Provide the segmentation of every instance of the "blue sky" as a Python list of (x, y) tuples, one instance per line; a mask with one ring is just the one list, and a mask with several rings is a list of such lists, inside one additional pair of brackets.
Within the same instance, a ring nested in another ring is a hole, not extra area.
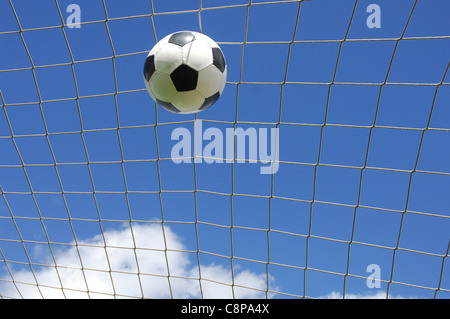
[[(389, 297), (450, 298), (450, 264), (446, 256), (450, 237), (450, 96), (448, 0), (357, 1), (349, 0), (275, 1), (228, 0), (224, 1), (112, 0), (50, 1), (0, 0), (0, 296), (7, 298), (52, 296), (85, 297), (88, 286), (90, 297), (202, 297), (220, 296), (292, 298), (297, 297), (385, 296), (389, 290)], [(196, 115), (172, 114), (155, 105), (146, 91), (142, 76), (143, 64), (150, 48), (167, 34), (182, 30), (201, 31), (219, 43), (226, 57), (228, 72), (227, 85), (221, 98), (213, 107)], [(273, 175), (260, 175), (260, 163), (173, 163), (170, 159), (173, 130), (182, 126), (193, 132), (195, 119), (203, 119), (203, 128), (215, 127), (225, 132), (228, 127), (279, 128), (279, 171)], [(65, 9), (73, 2), (81, 6), (81, 28), (61, 27), (69, 14)], [(368, 265), (377, 263), (381, 270), (381, 288), (369, 289), (366, 284)], [(379, 4), (381, 11), (381, 29), (366, 26), (368, 4)]]

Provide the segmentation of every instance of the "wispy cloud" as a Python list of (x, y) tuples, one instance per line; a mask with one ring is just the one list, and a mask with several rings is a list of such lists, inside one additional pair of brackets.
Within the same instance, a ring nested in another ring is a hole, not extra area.
[(135, 297), (162, 298), (197, 298), (201, 297), (208, 298), (233, 298), (233, 289), (235, 298), (264, 298), (267, 285), (267, 277), (265, 273), (256, 273), (248, 269), (236, 269), (232, 275), (231, 268), (216, 264), (200, 265), (201, 280), (199, 280), (199, 263), (189, 258), (188, 253), (182, 252), (185, 248), (181, 238), (169, 227), (162, 228), (160, 224), (133, 224), (131, 233), (129, 226), (118, 230), (109, 230), (100, 235), (80, 241), (77, 247), (71, 246), (53, 252), (58, 267), (33, 267), (34, 274), (29, 270), (16, 270), (9, 264), (15, 283), (12, 283), (9, 275), (3, 277), (4, 281), (0, 281), (0, 292), (4, 297), (22, 298), (88, 298), (107, 298), (115, 295)]

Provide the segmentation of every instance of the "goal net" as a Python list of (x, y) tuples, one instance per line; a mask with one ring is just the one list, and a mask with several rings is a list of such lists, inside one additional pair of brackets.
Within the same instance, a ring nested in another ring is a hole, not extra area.
[[(450, 71), (449, 1), (443, 0), (343, 0), (275, 1), (255, 0), (170, 0), (2, 0), (0, 6), (0, 298), (450, 298), (449, 236), (450, 232)], [(150, 48), (167, 34), (182, 30), (201, 32), (215, 40), (223, 50), (229, 71), (224, 93), (213, 107), (193, 115), (173, 114), (156, 105), (146, 91), (141, 71)]]

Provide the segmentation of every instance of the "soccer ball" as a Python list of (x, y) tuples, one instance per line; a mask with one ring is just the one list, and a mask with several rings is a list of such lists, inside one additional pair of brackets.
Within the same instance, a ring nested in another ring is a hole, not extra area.
[(227, 72), (226, 62), (223, 53), (217, 43), (207, 36), (198, 32), (183, 31), (169, 34), (161, 40), (152, 48), (147, 57), (144, 66), (144, 80), (148, 91), (151, 96), (160, 106), (174, 113), (195, 113), (207, 109), (219, 99), (225, 87)]

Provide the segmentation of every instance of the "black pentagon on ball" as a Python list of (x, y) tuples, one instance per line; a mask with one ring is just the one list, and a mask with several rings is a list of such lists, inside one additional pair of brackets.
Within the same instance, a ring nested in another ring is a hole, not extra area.
[(193, 41), (195, 39), (195, 35), (191, 32), (187, 31), (182, 31), (180, 32), (174, 33), (170, 38), (168, 42), (173, 44), (181, 46), (181, 47), (188, 43)]
[(212, 47), (213, 57), (213, 64), (222, 72), (224, 72), (226, 65), (225, 59), (223, 54), (220, 48), (216, 47), (214, 47), (213, 49)]
[(170, 76), (175, 87), (178, 92), (190, 91), (196, 89), (198, 80), (198, 72), (187, 65), (186, 64), (182, 64), (173, 71)]
[(167, 110), (174, 113), (179, 113), (180, 111), (174, 106), (169, 102), (161, 101), (162, 100), (157, 100), (157, 104), (161, 106)]
[(154, 55), (151, 55), (147, 57), (144, 65), (144, 76), (147, 82), (148, 82), (155, 71)]
[(205, 101), (202, 106), (201, 106), (199, 110), (204, 110), (208, 108), (214, 104), (219, 98), (220, 97), (220, 93), (218, 92), (216, 93), (210, 97), (205, 99)]

